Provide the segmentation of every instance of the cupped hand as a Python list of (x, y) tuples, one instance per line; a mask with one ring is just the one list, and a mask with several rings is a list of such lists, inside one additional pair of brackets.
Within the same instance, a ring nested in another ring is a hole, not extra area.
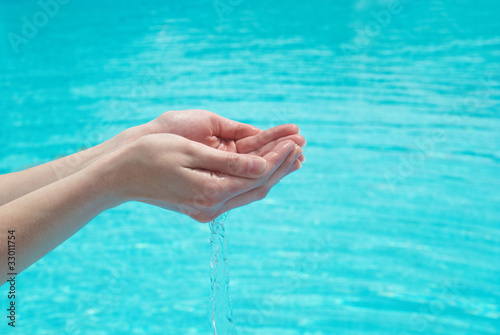
[[(290, 140), (302, 147), (307, 143), (299, 133), (299, 128), (292, 124), (285, 124), (263, 131), (253, 126), (228, 119), (214, 113), (203, 110), (182, 110), (178, 111), (167, 111), (155, 119), (147, 123), (127, 129), (111, 139), (91, 149), (94, 155), (81, 164), (82, 169), (101, 157), (124, 147), (145, 136), (155, 134), (174, 134), (199, 143), (224, 151), (262, 156), (269, 152), (279, 142)], [(302, 154), (297, 160), (304, 163), (305, 159)]]
[[(301, 155), (302, 149), (291, 140), (280, 141), (260, 158), (253, 155), (220, 150), (173, 134), (154, 134), (144, 136), (122, 149), (116, 156), (116, 160), (113, 164), (119, 172), (121, 188), (118, 192), (124, 201), (137, 200), (186, 214), (196, 220), (202, 222), (208, 222), (224, 211), (261, 199), (274, 184), (285, 175), (298, 168), (297, 158)], [(264, 163), (259, 168), (259, 162)]]
[[(297, 145), (302, 146), (306, 144), (305, 139), (299, 134), (299, 128), (293, 124), (285, 124), (263, 131), (253, 126), (225, 118), (217, 114), (204, 110), (182, 110), (178, 111), (169, 111), (164, 113), (157, 118), (144, 125), (148, 133), (166, 133), (175, 134), (220, 150), (247, 154), (252, 152), (257, 153), (261, 156), (270, 151), (278, 142), (288, 140), (294, 141)], [(304, 157), (302, 155), (299, 160), (304, 161)]]

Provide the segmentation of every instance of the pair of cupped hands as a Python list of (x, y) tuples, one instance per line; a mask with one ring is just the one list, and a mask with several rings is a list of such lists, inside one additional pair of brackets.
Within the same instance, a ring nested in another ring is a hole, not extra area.
[(170, 111), (143, 125), (131, 128), (105, 143), (118, 148), (104, 158), (105, 168), (112, 171), (113, 186), (116, 190), (115, 195), (122, 202), (130, 200), (140, 201), (185, 214), (200, 222), (209, 222), (228, 210), (248, 204), (266, 197), (271, 188), (287, 175), (299, 169), (305, 160), (302, 147), (306, 144), (304, 137), (299, 134), (299, 128), (292, 124), (280, 125), (264, 131), (253, 126), (228, 119), (204, 110), (186, 110), (182, 111)]

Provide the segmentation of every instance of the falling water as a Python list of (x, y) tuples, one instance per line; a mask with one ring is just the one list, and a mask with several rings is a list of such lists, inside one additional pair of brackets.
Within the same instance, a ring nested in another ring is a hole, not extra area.
[(211, 258), (210, 262), (211, 270), (211, 293), (209, 315), (209, 322), (214, 335), (229, 335), (233, 334), (234, 328), (232, 317), (232, 307), (228, 289), (229, 287), (229, 274), (227, 252), (227, 248), (224, 230), (224, 222), (227, 216), (226, 212), (214, 220), (209, 223), (211, 231), (210, 243), (211, 249)]

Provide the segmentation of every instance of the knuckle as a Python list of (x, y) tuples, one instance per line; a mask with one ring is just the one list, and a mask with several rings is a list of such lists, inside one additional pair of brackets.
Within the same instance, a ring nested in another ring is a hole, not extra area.
[(241, 163), (239, 162), (241, 161), (239, 156), (235, 155), (230, 155), (227, 160), (227, 166), (230, 171), (238, 171), (241, 169), (240, 166)]
[(264, 143), (270, 142), (274, 137), (276, 132), (276, 128), (272, 128), (271, 130), (263, 132), (261, 136), (261, 142)]
[(182, 141), (180, 147), (180, 149), (184, 152), (189, 156), (194, 157), (197, 153), (196, 148), (197, 150), (195, 143), (191, 141)]
[(235, 134), (241, 134), (244, 130), (244, 125), (242, 124), (237, 124), (235, 128)]

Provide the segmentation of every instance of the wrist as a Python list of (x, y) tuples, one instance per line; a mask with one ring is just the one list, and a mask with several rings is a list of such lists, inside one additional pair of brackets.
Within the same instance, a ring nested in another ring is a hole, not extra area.
[(98, 159), (80, 172), (88, 176), (94, 185), (97, 192), (102, 200), (105, 207), (112, 208), (130, 200), (127, 194), (125, 184), (126, 179), (123, 177), (127, 175), (123, 171), (122, 157), (124, 149), (119, 149), (110, 153), (103, 155)]
[(134, 142), (144, 136), (150, 133), (150, 126), (147, 124), (143, 124), (143, 125), (132, 127), (125, 130), (120, 133), (112, 138), (88, 150), (93, 150), (94, 154), (96, 158), (100, 158), (106, 155), (111, 153), (116, 150), (120, 149), (129, 144)]
[(150, 125), (144, 123), (144, 125), (128, 128), (112, 138), (98, 145), (51, 162), (54, 171), (58, 179), (61, 179), (77, 172), (91, 165), (95, 162), (115, 151), (116, 151), (150, 133)]
[(94, 161), (99, 157), (99, 150), (93, 147), (88, 149), (81, 151), (75, 153), (61, 158), (56, 160), (49, 163), (52, 169), (56, 176), (56, 181), (67, 177), (83, 169)]

